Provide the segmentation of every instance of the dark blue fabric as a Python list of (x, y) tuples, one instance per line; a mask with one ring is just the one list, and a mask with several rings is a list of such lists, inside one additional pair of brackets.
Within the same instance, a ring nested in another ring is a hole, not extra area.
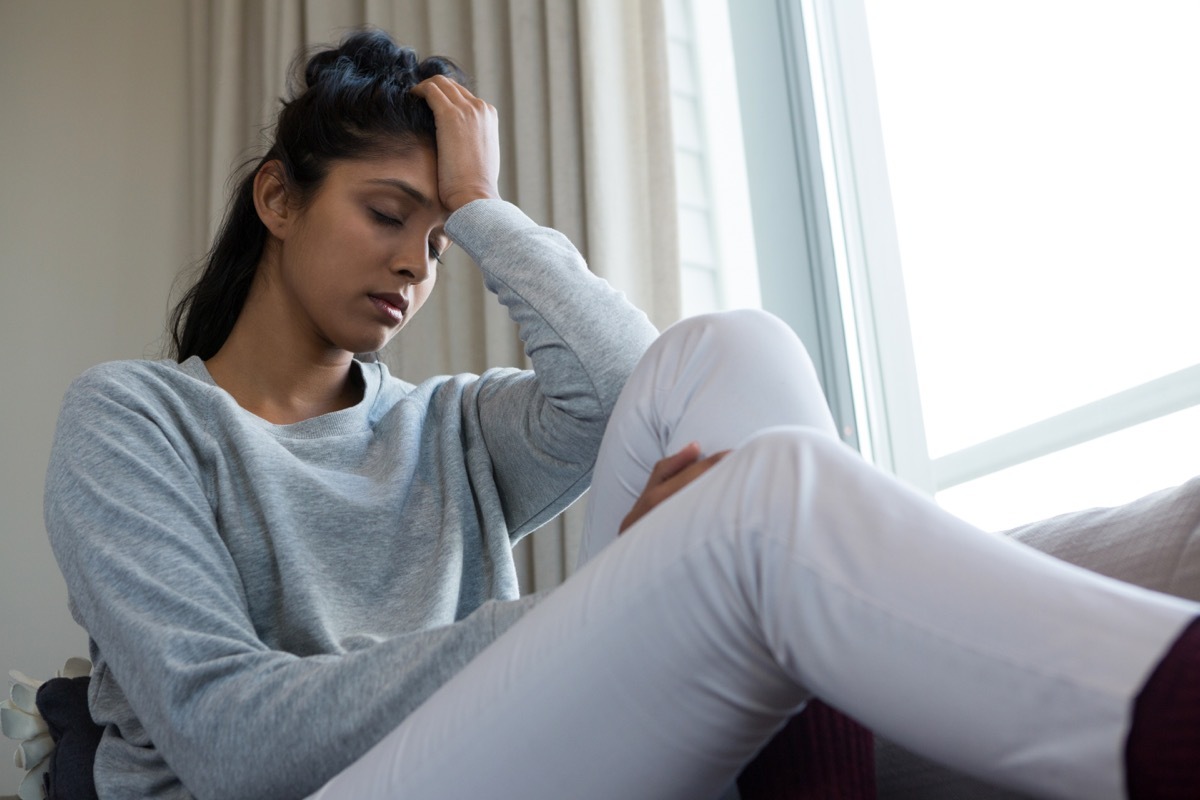
[(90, 677), (56, 678), (46, 681), (37, 691), (36, 704), (47, 725), (56, 747), (50, 756), (49, 769), (44, 778), (47, 800), (98, 800), (93, 777), (94, 760), (103, 729), (94, 723), (90, 715), (87, 696)]

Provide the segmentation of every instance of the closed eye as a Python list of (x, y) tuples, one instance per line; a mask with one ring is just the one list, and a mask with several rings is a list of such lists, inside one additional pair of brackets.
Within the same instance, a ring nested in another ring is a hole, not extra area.
[(370, 211), (377, 222), (392, 227), (402, 227), (404, 223), (402, 220), (396, 218), (383, 213), (375, 209), (371, 208)]
[[(377, 222), (388, 227), (404, 227), (403, 220), (396, 218), (372, 208), (368, 209)], [(442, 255), (438, 250), (434, 242), (430, 241), (428, 247), (430, 257), (439, 264), (443, 264)]]

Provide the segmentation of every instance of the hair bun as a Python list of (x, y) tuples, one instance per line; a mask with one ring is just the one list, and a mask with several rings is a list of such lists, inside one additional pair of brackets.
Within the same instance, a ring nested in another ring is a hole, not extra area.
[(401, 85), (413, 86), (424, 77), (420, 75), (422, 65), (416, 52), (410, 48), (397, 45), (383, 30), (369, 29), (357, 32), (347, 37), (336, 47), (318, 51), (309, 58), (304, 70), (304, 80), (306, 88), (334, 79), (338, 81), (375, 81), (388, 79)]

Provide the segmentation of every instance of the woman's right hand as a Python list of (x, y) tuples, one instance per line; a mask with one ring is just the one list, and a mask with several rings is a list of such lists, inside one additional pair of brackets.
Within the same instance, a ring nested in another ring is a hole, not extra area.
[(656, 506), (702, 475), (727, 455), (730, 450), (720, 451), (704, 458), (700, 458), (700, 445), (694, 441), (681, 450), (658, 461), (653, 469), (641, 494), (619, 526), (619, 533), (623, 533), (638, 520)]
[(451, 213), (475, 199), (499, 198), (498, 184), (499, 166), (498, 116), (495, 108), (450, 78), (442, 75), (437, 75), (423, 81), (412, 88), (412, 93), (426, 101), (435, 115), (439, 194), (442, 204)]

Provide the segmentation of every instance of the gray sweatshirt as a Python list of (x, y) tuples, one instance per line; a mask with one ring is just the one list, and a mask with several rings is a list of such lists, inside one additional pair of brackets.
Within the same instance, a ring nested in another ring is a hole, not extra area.
[(90, 694), (92, 715), (106, 729), (94, 769), (100, 798), (302, 798), (360, 756), (520, 616), (532, 601), (520, 600), (510, 545), (564, 509), (587, 487), (598, 445), (618, 391), (656, 332), (642, 313), (589, 271), (570, 242), (501, 201), (476, 201), (449, 217), (447, 232), (482, 268), (485, 281), (517, 323), (534, 371), (509, 369), (435, 378), (415, 386), (393, 378), (382, 364), (357, 363), (366, 389), (357, 406), (291, 425), (273, 425), (243, 410), (213, 382), (201, 361), (126, 361), (93, 367), (74, 382), (64, 399), (47, 477), (45, 517), (53, 549), (67, 582), (72, 613), (88, 632), (95, 669)]

